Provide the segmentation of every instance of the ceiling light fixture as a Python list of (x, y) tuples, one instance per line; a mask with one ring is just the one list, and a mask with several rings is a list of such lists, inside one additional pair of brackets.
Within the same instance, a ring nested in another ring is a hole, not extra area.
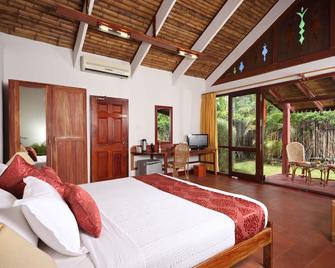
[(124, 31), (119, 30), (115, 30), (110, 27), (106, 24), (102, 23), (98, 23), (98, 30), (102, 32), (108, 33), (121, 38), (126, 39), (130, 39), (130, 34)]
[(192, 53), (179, 49), (178, 50), (178, 55), (182, 56), (186, 58), (193, 59), (191, 60), (196, 60), (198, 57), (198, 55)]

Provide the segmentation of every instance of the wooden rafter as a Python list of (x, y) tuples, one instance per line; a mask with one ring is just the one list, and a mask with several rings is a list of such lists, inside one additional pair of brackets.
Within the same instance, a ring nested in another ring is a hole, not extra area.
[(86, 23), (91, 26), (96, 27), (101, 23), (111, 28), (116, 31), (124, 32), (129, 34), (131, 39), (141, 42), (145, 42), (150, 44), (164, 49), (176, 54), (181, 50), (185, 52), (199, 56), (200, 54), (199, 52), (178, 46), (173, 43), (157, 37), (150, 36), (145, 34), (117, 24), (109, 22), (104, 19), (100, 18), (80, 12), (62, 5), (57, 5), (55, 12), (58, 15), (71, 20), (74, 20)]
[(335, 100), (335, 95), (324, 95), (320, 96), (316, 96), (312, 99), (309, 97), (300, 97), (289, 99), (283, 99), (280, 103), (280, 104), (287, 103), (296, 103), (303, 102), (320, 101), (324, 101)]
[(231, 67), (243, 54), (250, 47), (283, 13), (295, 0), (279, 0), (272, 8), (263, 18), (249, 33), (239, 44), (225, 59), (211, 74), (206, 80), (206, 87), (209, 88)]
[[(159, 32), (161, 29), (168, 16), (176, 1), (177, 0), (164, 0), (162, 3), (155, 16), (153, 22), (150, 26), (146, 34), (149, 35), (156, 37)], [(149, 51), (152, 44), (148, 43), (142, 42), (135, 55), (131, 63), (131, 70), (132, 76), (138, 67), (142, 62)]]
[[(78, 30), (77, 36), (73, 52), (73, 63), (75, 67), (79, 61), (80, 56), (81, 54), (87, 32), (88, 24), (83, 22), (80, 22), (80, 24)], [(88, 0), (88, 2), (85, 1), (83, 12), (87, 12), (88, 15), (91, 15), (92, 13), (95, 0)]]
[[(208, 45), (220, 30), (234, 13), (241, 4), (242, 4), (243, 0), (228, 0), (217, 14), (215, 17), (207, 27), (206, 29), (193, 45), (191, 49), (202, 52)], [(181, 76), (188, 70), (195, 60), (195, 59), (184, 58), (175, 70), (174, 69), (172, 80), (173, 78), (173, 82), (176, 82), (180, 76)]]
[[(271, 96), (276, 100), (277, 104), (282, 104), (284, 100), (278, 93), (276, 90), (277, 89), (272, 88), (271, 87), (268, 91)], [(295, 112), (295, 109), (292, 104), (291, 106), (290, 104), (290, 108), (291, 112)]]
[(324, 110), (324, 107), (320, 101), (314, 100), (315, 96), (312, 92), (308, 87), (307, 85), (301, 82), (298, 82), (294, 85), (307, 97), (308, 97), (319, 110), (322, 111)]

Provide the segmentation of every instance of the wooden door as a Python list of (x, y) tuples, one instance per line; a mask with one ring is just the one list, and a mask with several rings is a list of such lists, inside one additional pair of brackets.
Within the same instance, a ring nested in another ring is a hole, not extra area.
[(91, 176), (93, 181), (98, 181), (119, 178), (128, 176), (128, 100), (124, 99), (103, 97), (91, 96), (91, 115), (92, 125), (91, 140), (92, 144), (91, 151)]
[(50, 134), (48, 138), (51, 145), (50, 151), (51, 157), (50, 161), (52, 166), (64, 182), (68, 182), (76, 184), (87, 183), (87, 144), (86, 99), (86, 89), (52, 85), (54, 86), (49, 86), (48, 103), (52, 105), (49, 111), (47, 121), (47, 127)]

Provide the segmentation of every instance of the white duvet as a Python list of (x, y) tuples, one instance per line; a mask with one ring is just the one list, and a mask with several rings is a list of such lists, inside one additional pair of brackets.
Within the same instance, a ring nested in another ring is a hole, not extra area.
[[(96, 268), (123, 267), (191, 267), (234, 245), (235, 241), (235, 226), (233, 220), (221, 213), (206, 208), (170, 194), (166, 193), (133, 178), (126, 178), (103, 182), (81, 185), (86, 190), (93, 196), (101, 212), (103, 225), (101, 237), (96, 239), (82, 233), (82, 241), (89, 250), (91, 258)], [(238, 195), (234, 195), (259, 203), (263, 208), (267, 217), (267, 211), (263, 203)]]

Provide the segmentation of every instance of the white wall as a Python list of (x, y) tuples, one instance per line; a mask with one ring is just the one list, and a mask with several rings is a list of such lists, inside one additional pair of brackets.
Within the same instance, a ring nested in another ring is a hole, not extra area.
[[(154, 105), (161, 105), (173, 106), (174, 132), (173, 139), (175, 143), (184, 140), (186, 134), (200, 132), (200, 111), (201, 95), (205, 89), (205, 81), (201, 79), (185, 76), (180, 79), (176, 85), (172, 85), (172, 73), (141, 66), (132, 78), (126, 79), (120, 79), (116, 77), (105, 75), (83, 72), (72, 67), (72, 50), (58, 47), (39, 42), (0, 33), (0, 41), (4, 47), (4, 69), (3, 80), (13, 79), (65, 85), (86, 88), (89, 95), (109, 96), (129, 99), (129, 145), (138, 144), (141, 138), (146, 138), (149, 143), (154, 142)], [(88, 121), (89, 119), (89, 108), (88, 110)]]

